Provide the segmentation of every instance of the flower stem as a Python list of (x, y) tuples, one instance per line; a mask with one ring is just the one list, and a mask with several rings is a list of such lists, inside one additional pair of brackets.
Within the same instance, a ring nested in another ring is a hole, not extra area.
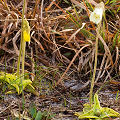
[(20, 50), (17, 63), (17, 76), (19, 79), (20, 75), (20, 63), (22, 51), (22, 40), (20, 43)]
[(25, 102), (23, 88), (24, 74), (24, 68), (25, 56), (25, 52), (26, 42), (24, 41), (23, 32), (23, 26), (24, 18), (25, 10), (26, 0), (23, 0), (23, 7), (22, 14), (22, 18), (21, 31), (22, 29), (21, 34), (21, 42), (22, 48), (21, 46), (22, 51), (21, 49), (22, 53), (22, 75), (21, 79), (22, 89), (22, 97), (23, 109), (24, 111), (24, 106)]
[(22, 47), (23, 45), (22, 49), (23, 47), (22, 52), (22, 78), (24, 81), (24, 68), (25, 56), (25, 51), (26, 43), (23, 39)]
[(91, 83), (90, 94), (89, 98), (90, 106), (92, 106), (92, 98), (94, 85), (95, 77), (97, 64), (97, 60), (98, 48), (98, 37), (100, 28), (100, 24), (98, 24), (96, 32), (97, 32), (96, 40), (95, 49), (95, 59), (94, 68), (93, 75)]

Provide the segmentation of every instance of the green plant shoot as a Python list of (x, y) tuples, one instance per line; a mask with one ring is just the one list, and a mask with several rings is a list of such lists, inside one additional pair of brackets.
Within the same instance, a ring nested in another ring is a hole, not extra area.
[(98, 95), (96, 93), (94, 96), (94, 105), (93, 103), (91, 108), (90, 104), (84, 104), (83, 112), (76, 112), (75, 115), (78, 116), (79, 119), (86, 119), (93, 120), (91, 119), (100, 120), (104, 120), (102, 119), (107, 120), (109, 119), (107, 118), (116, 117), (120, 117), (120, 114), (112, 109), (111, 108), (103, 107), (100, 106), (100, 103), (98, 99)]
[(23, 85), (23, 90), (27, 87), (25, 86), (29, 86), (30, 89), (31, 87), (34, 91), (35, 88), (31, 85), (32, 83), (33, 82), (29, 79), (24, 79), (24, 82), (23, 80), (21, 85), (21, 81), (20, 78), (17, 77), (16, 74), (12, 74), (1, 72), (0, 73), (0, 82), (5, 83), (7, 84), (8, 88), (10, 91), (6, 93), (12, 93), (16, 91), (18, 94), (18, 95), (22, 93), (22, 87)]

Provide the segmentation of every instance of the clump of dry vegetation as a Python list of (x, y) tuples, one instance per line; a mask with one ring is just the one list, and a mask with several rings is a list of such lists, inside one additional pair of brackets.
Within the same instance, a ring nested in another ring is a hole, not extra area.
[[(45, 101), (59, 103), (62, 99), (62, 103), (65, 106), (69, 105), (68, 109), (63, 107), (59, 108), (58, 112), (62, 112), (67, 111), (71, 117), (74, 111), (78, 110), (81, 103), (77, 97), (80, 96), (83, 90), (82, 96), (86, 97), (83, 93), (88, 94), (89, 90), (88, 90), (91, 77), (93, 71), (95, 51), (96, 30), (97, 26), (89, 20), (90, 13), (93, 11), (95, 5), (100, 2), (99, 0), (95, 1), (91, 0), (92, 1), (82, 0), (81, 1), (75, 0), (58, 0), (54, 1), (50, 0), (27, 0), (25, 16), (29, 22), (31, 29), (31, 42), (26, 47), (25, 69), (33, 81), (33, 85), (39, 93), (39, 97), (33, 97), (30, 93), (26, 93), (25, 98), (27, 102), (25, 106), (27, 109), (31, 103), (30, 100), (35, 102), (37, 109), (43, 111), (46, 109), (50, 111), (56, 112), (56, 107), (51, 108), (52, 105), (49, 106)], [(114, 83), (115, 87), (119, 84), (119, 79), (120, 69), (119, 62), (120, 32), (120, 0), (112, 0), (108, 1), (104, 0), (105, 6), (105, 15), (103, 19), (102, 24), (101, 30), (99, 35), (98, 54), (98, 61), (95, 82), (95, 86), (104, 85), (108, 81), (113, 85)], [(5, 72), (6, 71), (11, 73), (17, 71), (17, 60), (19, 53), (19, 48), (21, 36), (21, 27), (23, 0), (0, 0), (0, 58), (0, 70)], [(15, 111), (11, 111), (9, 108), (11, 108), (17, 111), (22, 111), (20, 107), (18, 109), (18, 100), (19, 102), (19, 107), (21, 104), (21, 98), (18, 96), (14, 96), (14, 104), (10, 104), (7, 100), (9, 96), (3, 96), (6, 91), (5, 85), (0, 84), (1, 89), (5, 88), (1, 93), (1, 103), (7, 104), (8, 108), (2, 106), (5, 110), (0, 112), (2, 114), (1, 118), (5, 118), (9, 114), (11, 118), (15, 115)], [(69, 99), (75, 99), (78, 105), (76, 107)], [(82, 23), (86, 23), (84, 27)], [(39, 101), (43, 102), (40, 105)], [(71, 108), (72, 112), (68, 110)], [(44, 116), (46, 119), (48, 116)], [(13, 99), (9, 98), (11, 101)], [(5, 114), (2, 113), (5, 111)]]

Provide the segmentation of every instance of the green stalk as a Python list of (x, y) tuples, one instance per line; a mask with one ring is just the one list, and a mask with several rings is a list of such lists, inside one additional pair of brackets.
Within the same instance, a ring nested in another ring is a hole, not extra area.
[(21, 79), (22, 89), (22, 99), (23, 109), (24, 111), (25, 100), (24, 95), (23, 88), (24, 74), (24, 69), (25, 55), (25, 51), (26, 43), (23, 39), (23, 41), (22, 44), (23, 42), (22, 46), (23, 50), (22, 48), (22, 75)]
[(23, 7), (22, 14), (22, 18), (21, 31), (22, 29), (21, 34), (21, 42), (22, 48), (21, 46), (22, 51), (21, 49), (22, 53), (22, 75), (21, 79), (22, 89), (22, 97), (23, 109), (24, 111), (24, 106), (25, 102), (23, 88), (24, 74), (24, 68), (25, 54), (25, 48), (26, 44), (23, 37), (23, 26), (24, 18), (25, 10), (26, 0), (23, 0)]
[(24, 3), (23, 4), (22, 19), (22, 23), (21, 28), (22, 29), (21, 34), (22, 48), (22, 75), (24, 75), (24, 63), (25, 59), (24, 61), (25, 57), (25, 45), (26, 47), (25, 42), (23, 38), (23, 24), (24, 20), (25, 8), (26, 0), (23, 0)]
[(22, 56), (22, 77), (24, 81), (24, 68), (25, 56), (25, 51), (26, 43), (23, 39), (23, 45), (22, 43), (23, 48), (22, 53), (23, 51)]
[[(21, 29), (21, 37), (20, 46), (20, 50), (18, 58), (17, 69), (17, 77), (19, 78), (21, 78), (21, 82), (21, 84), (24, 82), (22, 82), (24, 79), (24, 59), (23, 59), (25, 55), (25, 43), (23, 37), (23, 24), (24, 18), (25, 8), (26, 0), (23, 0), (23, 5), (22, 16)], [(23, 84), (22, 86), (22, 102), (23, 106), (22, 104), (23, 111), (24, 110), (24, 106), (25, 102), (23, 88)], [(22, 55), (22, 79), (21, 77), (20, 74), (20, 67), (21, 57)], [(21, 119), (20, 111), (19, 112), (19, 119)], [(19, 104), (19, 108), (20, 110), (20, 105)]]
[(20, 72), (20, 65), (21, 53), (21, 43), (20, 46), (20, 50), (17, 63), (17, 76), (18, 78), (20, 74), (19, 70)]
[[(19, 52), (18, 61), (17, 61), (17, 77), (19, 78), (20, 77), (20, 60), (21, 60), (21, 55), (22, 55), (22, 39), (21, 39), (21, 41), (20, 41), (20, 52)], [(22, 29), (21, 29), (21, 36), (22, 36)], [(22, 38), (22, 37), (21, 38)]]
[(98, 48), (98, 37), (100, 28), (100, 24), (98, 24), (97, 29), (98, 27), (97, 32), (96, 40), (95, 49), (95, 59), (94, 68), (93, 75), (91, 83), (90, 94), (89, 98), (90, 106), (92, 106), (92, 98), (94, 85), (95, 77), (97, 64), (97, 60)]
[(24, 18), (25, 8), (26, 0), (23, 0), (23, 4), (22, 17), (21, 30), (21, 37), (20, 46), (20, 50), (18, 58), (17, 67), (17, 76), (20, 77), (20, 66), (21, 56), (23, 51), (22, 47), (23, 49), (23, 40), (24, 42), (23, 37), (23, 24)]

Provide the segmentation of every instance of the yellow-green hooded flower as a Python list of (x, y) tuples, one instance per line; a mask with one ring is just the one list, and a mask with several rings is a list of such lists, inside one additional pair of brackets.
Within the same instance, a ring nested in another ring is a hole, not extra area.
[(29, 23), (25, 18), (23, 21), (23, 38), (25, 42), (30, 42), (30, 28)]

